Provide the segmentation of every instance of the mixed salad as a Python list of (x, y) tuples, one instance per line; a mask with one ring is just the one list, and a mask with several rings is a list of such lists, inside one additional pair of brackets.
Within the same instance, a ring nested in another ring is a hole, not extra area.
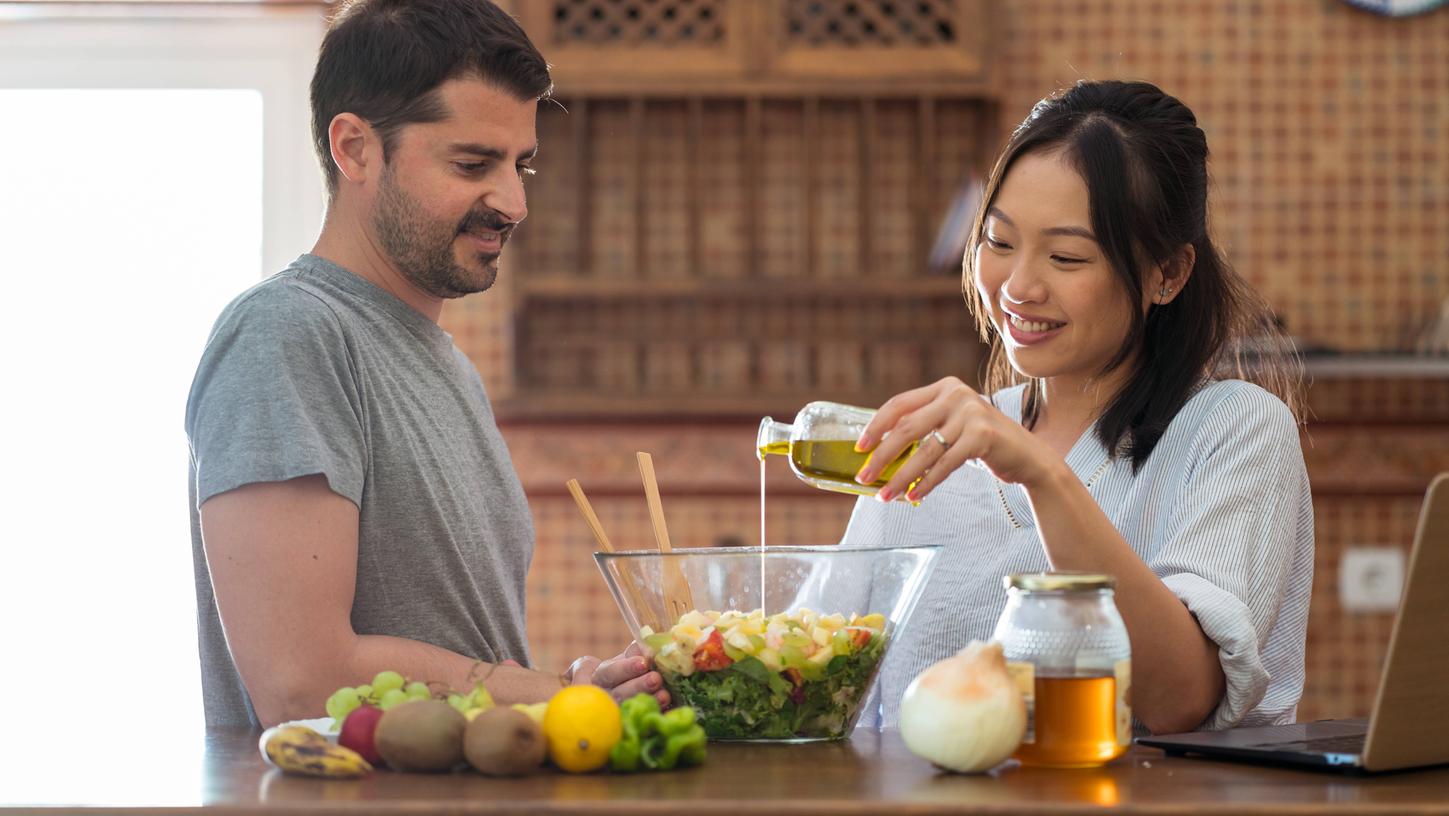
[(669, 692), (678, 703), (695, 709), (708, 736), (713, 739), (844, 738), (877, 667), (885, 647), (884, 616), (877, 613), (862, 615), (820, 614), (804, 608), (767, 617), (761, 611), (692, 611), (685, 614), (665, 633), (642, 627), (640, 641), (662, 675)]

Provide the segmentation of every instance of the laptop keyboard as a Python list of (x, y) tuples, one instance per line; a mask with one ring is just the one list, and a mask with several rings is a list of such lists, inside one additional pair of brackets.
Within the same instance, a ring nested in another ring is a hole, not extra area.
[(1320, 753), (1332, 753), (1355, 754), (1362, 753), (1367, 735), (1359, 734), (1337, 736), (1313, 738), (1309, 740), (1261, 744), (1255, 747), (1273, 749), (1284, 751), (1300, 751)]

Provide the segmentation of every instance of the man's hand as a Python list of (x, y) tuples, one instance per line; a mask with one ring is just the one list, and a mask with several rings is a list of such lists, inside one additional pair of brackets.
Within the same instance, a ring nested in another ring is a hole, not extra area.
[(652, 669), (651, 662), (636, 642), (631, 644), (622, 654), (602, 662), (591, 656), (579, 657), (569, 668), (566, 677), (571, 685), (594, 684), (610, 692), (614, 699), (621, 702), (640, 693), (653, 693), (663, 707), (667, 707), (670, 700), (669, 692), (664, 689), (661, 675)]

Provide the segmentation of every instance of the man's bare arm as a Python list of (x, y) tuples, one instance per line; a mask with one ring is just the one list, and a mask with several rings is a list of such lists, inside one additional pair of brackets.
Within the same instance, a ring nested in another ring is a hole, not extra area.
[(227, 643), (258, 717), (265, 726), (289, 719), (322, 716), (325, 700), (336, 688), (369, 682), (376, 672), (390, 668), (414, 679), (443, 682), (456, 689), (471, 688), (471, 679), (487, 673), (486, 685), (499, 703), (542, 701), (560, 688), (560, 677), (511, 666), (479, 666), (474, 659), (416, 640), (354, 633), (350, 621), (356, 577), (359, 510), (351, 501), (331, 491), (324, 476), (316, 475), (281, 482), (252, 484), (212, 497), (200, 507), (204, 547)]

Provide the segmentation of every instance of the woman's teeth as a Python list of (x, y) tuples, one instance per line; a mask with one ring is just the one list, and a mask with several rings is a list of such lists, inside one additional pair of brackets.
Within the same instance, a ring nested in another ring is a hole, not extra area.
[(1033, 333), (1039, 333), (1048, 331), (1065, 325), (1065, 323), (1056, 323), (1028, 321), (1012, 316), (1008, 316), (1012, 325), (1022, 331)]

